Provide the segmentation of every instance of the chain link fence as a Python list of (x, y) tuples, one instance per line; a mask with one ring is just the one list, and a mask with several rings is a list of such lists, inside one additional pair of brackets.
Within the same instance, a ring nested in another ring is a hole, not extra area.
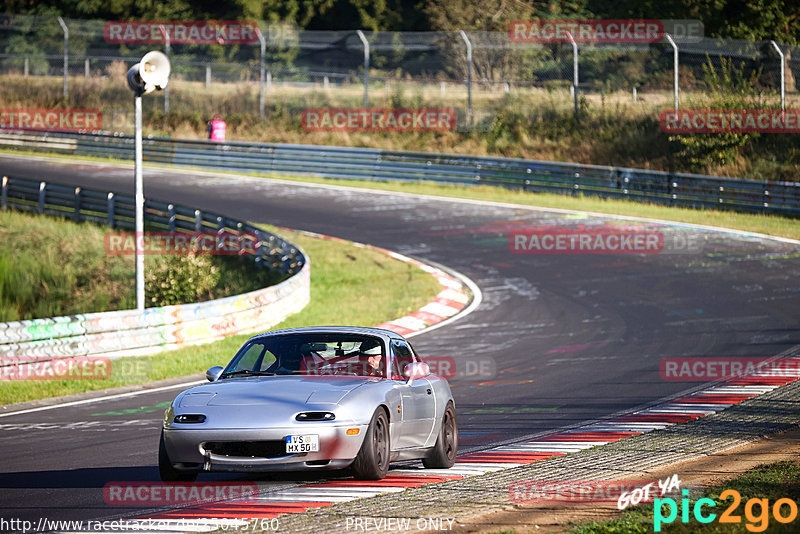
[[(87, 80), (117, 80), (116, 86), (90, 86), (102, 95), (102, 110), (109, 129), (128, 127), (129, 104), (123, 74), (149, 50), (166, 50), (173, 65), (169, 91), (148, 100), (146, 112), (262, 113), (265, 104), (280, 106), (327, 106), (396, 107), (422, 105), (457, 107), (461, 116), (492, 115), (503, 105), (505, 94), (532, 94), (571, 107), (576, 89), (584, 98), (615, 98), (626, 103), (647, 100), (672, 106), (674, 89), (674, 49), (665, 39), (651, 44), (578, 44), (578, 82), (574, 77), (574, 48), (568, 43), (521, 43), (500, 32), (418, 32), (300, 31), (289, 25), (259, 23), (260, 39), (247, 44), (191, 44), (159, 42), (148, 44), (111, 44), (104, 33), (105, 21), (68, 19), (0, 14), (0, 75), (28, 78), (63, 77), (62, 104), (69, 105), (76, 89)], [(800, 49), (768, 41), (699, 39), (677, 41), (680, 99), (713, 92), (715, 84), (766, 106), (780, 103), (781, 83), (790, 97), (797, 95), (795, 77), (800, 71)], [(45, 94), (42, 105), (51, 104), (60, 95)], [(4, 106), (14, 105), (5, 98)]]

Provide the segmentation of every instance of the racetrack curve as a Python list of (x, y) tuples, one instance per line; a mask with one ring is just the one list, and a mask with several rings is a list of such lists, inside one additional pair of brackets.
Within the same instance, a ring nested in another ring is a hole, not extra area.
[[(768, 358), (800, 343), (800, 254), (797, 245), (759, 238), (655, 224), (646, 227), (670, 235), (697, 236), (702, 250), (680, 254), (513, 254), (508, 247), (508, 230), (527, 225), (594, 225), (612, 222), (611, 218), (467, 202), (187, 171), (144, 168), (146, 197), (216, 211), (236, 218), (312, 231), (367, 243), (456, 269), (476, 282), (483, 294), (483, 304), (467, 317), (412, 340), (422, 356), (491, 357), (498, 375), (484, 379), (453, 382), (463, 451), (556, 430), (645, 405), (701, 384), (661, 380), (659, 369), (661, 358), (707, 356)], [(109, 481), (157, 480), (156, 453), (162, 407), (179, 391), (174, 389), (102, 402), (0, 418), (0, 436), (4, 452), (0, 465), (0, 517), (94, 519), (149, 512), (103, 505), (102, 487)], [(0, 156), (0, 172), (5, 175), (132, 193), (132, 167)], [(275, 485), (294, 485), (309, 475), (270, 476)], [(250, 477), (202, 475), (201, 480), (246, 480)], [(220, 355), (221, 364), (231, 355)]]

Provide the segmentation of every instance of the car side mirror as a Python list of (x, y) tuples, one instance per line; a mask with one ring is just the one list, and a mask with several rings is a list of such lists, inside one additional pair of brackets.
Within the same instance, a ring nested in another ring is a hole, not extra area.
[(214, 382), (219, 378), (222, 373), (223, 367), (219, 366), (215, 366), (210, 368), (206, 372), (206, 377), (209, 382)]
[(427, 377), (430, 373), (430, 369), (428, 364), (423, 362), (408, 363), (404, 368), (404, 376), (408, 379), (406, 383), (410, 386), (417, 379)]

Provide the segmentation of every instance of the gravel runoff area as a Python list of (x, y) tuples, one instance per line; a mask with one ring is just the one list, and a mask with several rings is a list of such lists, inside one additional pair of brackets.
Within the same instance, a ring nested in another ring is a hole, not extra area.
[[(517, 481), (576, 480), (629, 480), (642, 473), (754, 442), (760, 438), (796, 427), (800, 421), (800, 379), (791, 383), (702, 418), (578, 452), (478, 476), (444, 482), (310, 510), (304, 513), (280, 516), (280, 531), (304, 533), (333, 532), (337, 533), (365, 531), (354, 527), (354, 518), (375, 518), (376, 522), (371, 522), (369, 531), (398, 532), (397, 523), (377, 522), (387, 518), (410, 518), (413, 532), (419, 518), (443, 519), (441, 530), (460, 530), (460, 520), (488, 512), (512, 509), (516, 505), (510, 500), (509, 486)], [(788, 351), (783, 355), (799, 355), (799, 346)], [(457, 518), (454, 523), (448, 524), (448, 519)]]

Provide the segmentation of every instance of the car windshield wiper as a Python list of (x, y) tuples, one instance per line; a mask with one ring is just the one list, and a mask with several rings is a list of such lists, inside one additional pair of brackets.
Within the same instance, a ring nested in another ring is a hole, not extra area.
[(256, 371), (249, 369), (241, 369), (243, 370), (232, 371), (224, 374), (220, 377), (228, 377), (249, 375), (256, 376), (269, 376), (274, 375), (274, 373), (263, 371)]

